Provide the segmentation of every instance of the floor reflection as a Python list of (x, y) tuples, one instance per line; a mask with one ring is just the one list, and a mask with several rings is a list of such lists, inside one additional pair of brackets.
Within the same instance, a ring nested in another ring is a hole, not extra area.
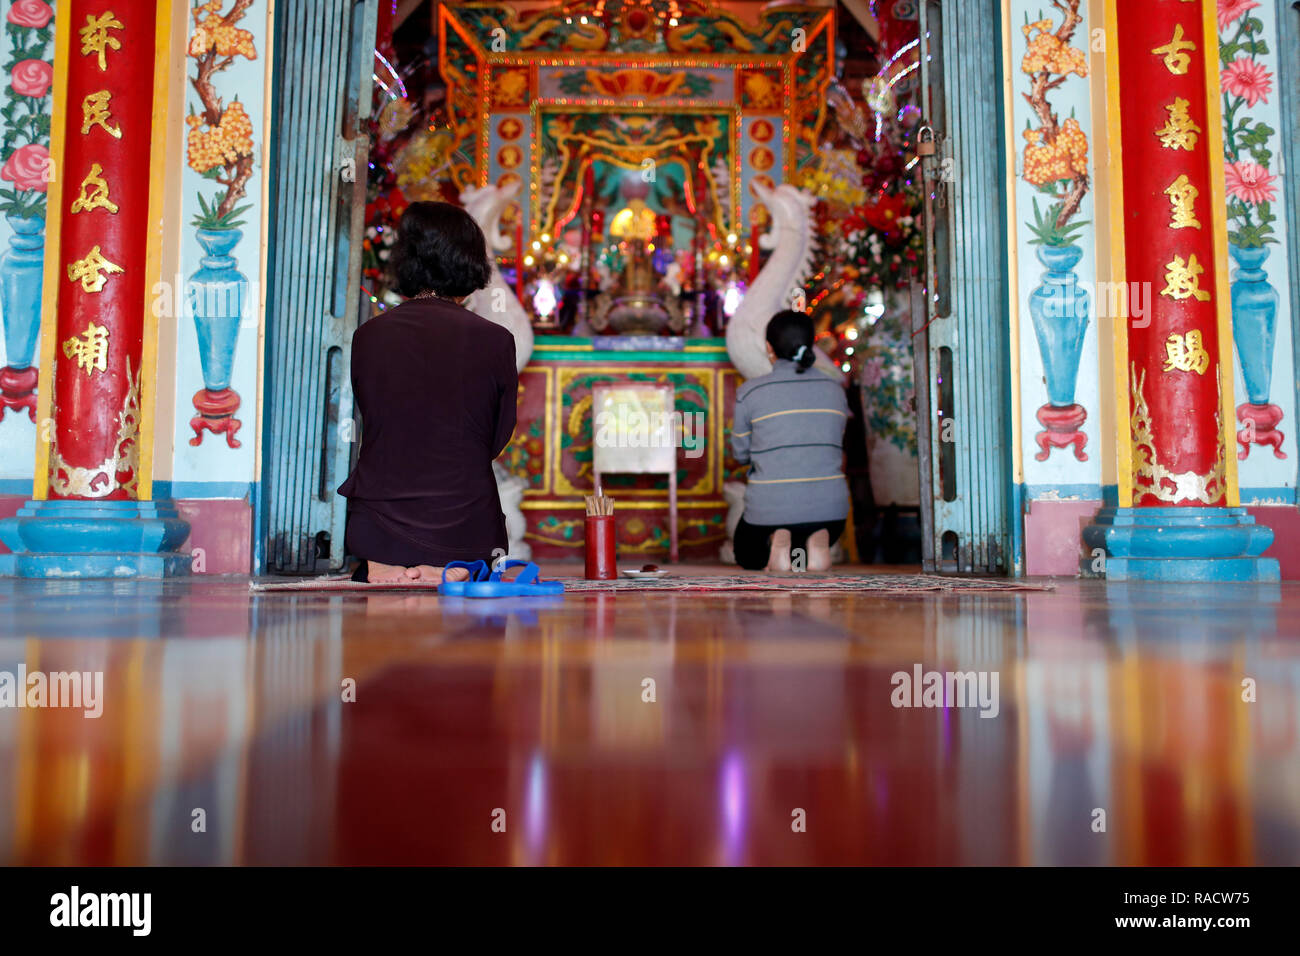
[[(499, 863), (504, 864), (1193, 864), (1300, 863), (1300, 651), (1295, 624), (1300, 587), (1148, 588), (1063, 581), (1054, 592), (943, 593), (599, 594), (500, 602), (455, 601), (422, 594), (249, 594), (242, 580), (157, 585), (0, 582), (0, 706), (8, 673), (102, 672), (104, 715), (90, 720), (74, 709), (0, 707), (0, 862), (55, 864)], [(997, 674), (997, 717), (987, 718), (962, 693), (964, 675)], [(896, 707), (894, 674), (921, 674), (914, 706)]]

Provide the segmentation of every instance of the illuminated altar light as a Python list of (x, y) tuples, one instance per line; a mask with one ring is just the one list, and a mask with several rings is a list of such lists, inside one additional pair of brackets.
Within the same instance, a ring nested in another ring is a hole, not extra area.
[(729, 319), (734, 315), (738, 308), (742, 298), (742, 295), (738, 285), (734, 280), (730, 280), (726, 287), (723, 298), (722, 307), (724, 315)]
[(524, 265), (531, 267), (534, 263), (534, 259), (530, 254), (524, 258)]
[(850, 327), (846, 333), (846, 337), (850, 340), (855, 340), (859, 338), (859, 330), (855, 327)]
[(533, 298), (533, 304), (539, 318), (544, 319), (549, 317), (556, 307), (557, 303), (553, 285), (549, 279), (544, 278), (539, 281), (537, 290)]

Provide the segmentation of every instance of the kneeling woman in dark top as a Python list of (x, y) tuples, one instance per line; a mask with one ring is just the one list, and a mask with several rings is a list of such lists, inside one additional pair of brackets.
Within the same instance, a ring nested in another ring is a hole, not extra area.
[[(507, 539), (492, 463), (510, 441), (516, 421), (517, 377), (514, 340), (508, 330), (463, 308), (459, 301), (487, 285), (491, 273), (484, 233), (466, 211), (446, 203), (417, 202), (407, 208), (391, 256), (396, 289), (409, 300), (363, 324), (353, 336), (351, 368), (353, 389), (364, 427), (359, 460), (338, 493), (348, 498), (347, 551), (363, 560), (355, 576), (359, 580), (440, 580), (443, 566), (450, 561), (488, 560), (506, 551)], [(465, 580), (466, 571), (453, 568), (448, 580)]]
[(768, 354), (774, 365), (771, 373), (746, 381), (737, 391), (732, 438), (735, 461), (752, 465), (746, 487), (744, 512), (733, 537), (736, 562), (747, 570), (790, 571), (794, 550), (803, 549), (806, 570), (828, 570), (831, 564), (830, 549), (843, 531), (849, 511), (849, 491), (843, 471), (843, 436), (849, 413), (844, 387), (826, 375), (811, 368), (815, 360), (812, 319), (802, 312), (784, 311), (773, 317), (766, 330)]

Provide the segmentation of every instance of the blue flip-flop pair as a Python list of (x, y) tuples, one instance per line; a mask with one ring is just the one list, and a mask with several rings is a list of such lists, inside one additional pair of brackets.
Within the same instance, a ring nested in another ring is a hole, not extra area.
[[(442, 580), (439, 586), (439, 594), (452, 597), (489, 598), (563, 594), (565, 588), (560, 581), (539, 581), (539, 569), (536, 563), (512, 559), (502, 562), (496, 570), (491, 570), (485, 561), (464, 562), (456, 561), (450, 562), (445, 566)], [(447, 581), (447, 571), (455, 568), (463, 568), (469, 570), (469, 579), (464, 581)], [(505, 572), (515, 568), (523, 569), (511, 580), (505, 580)]]

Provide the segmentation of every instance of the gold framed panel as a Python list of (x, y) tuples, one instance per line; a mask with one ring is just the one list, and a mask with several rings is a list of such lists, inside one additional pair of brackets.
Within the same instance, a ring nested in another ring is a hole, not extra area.
[[(581, 503), (584, 496), (591, 494), (594, 489), (577, 487), (564, 475), (562, 467), (562, 434), (553, 417), (568, 384), (580, 376), (594, 374), (624, 377), (630, 372), (658, 375), (676, 374), (694, 379), (709, 392), (707, 414), (719, 419), (716, 391), (719, 381), (716, 367), (692, 368), (689, 364), (663, 365), (581, 363), (555, 367), (555, 392), (548, 402), (547, 449), (548, 472), (555, 479), (549, 485), (555, 497), (572, 497)], [(704, 476), (691, 485), (679, 488), (679, 501), (685, 497), (697, 503), (701, 495), (717, 496), (721, 490), (717, 480), (721, 470), (716, 446), (706, 456), (706, 470)], [(667, 492), (654, 489), (619, 489), (619, 502), (648, 499), (656, 505), (666, 500)], [(708, 433), (712, 439), (721, 426), (710, 424)]]

